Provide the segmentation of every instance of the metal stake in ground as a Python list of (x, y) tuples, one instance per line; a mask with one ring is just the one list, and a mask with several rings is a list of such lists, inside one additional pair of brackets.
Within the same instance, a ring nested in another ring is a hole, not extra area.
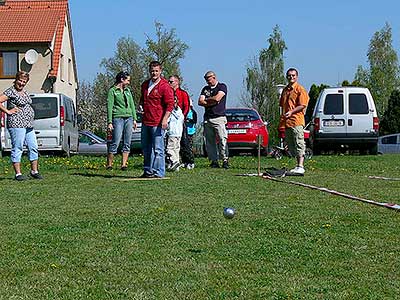
[(262, 137), (261, 135), (257, 135), (258, 151), (258, 173), (260, 177), (261, 174), (261, 147)]

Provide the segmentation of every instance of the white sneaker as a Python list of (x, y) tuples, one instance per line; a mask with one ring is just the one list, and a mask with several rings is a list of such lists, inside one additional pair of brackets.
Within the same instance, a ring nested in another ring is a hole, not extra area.
[(304, 174), (305, 172), (305, 171), (304, 167), (300, 166), (296, 166), (295, 168), (290, 170), (290, 173), (299, 174)]
[(167, 169), (167, 170), (172, 172), (177, 171), (179, 171), (179, 168), (181, 164), (180, 165), (179, 161), (175, 161), (177, 162), (172, 163), (170, 167), (170, 168)]
[(188, 164), (187, 163), (186, 168), (190, 170), (190, 169), (194, 169), (195, 165), (194, 163), (192, 164)]

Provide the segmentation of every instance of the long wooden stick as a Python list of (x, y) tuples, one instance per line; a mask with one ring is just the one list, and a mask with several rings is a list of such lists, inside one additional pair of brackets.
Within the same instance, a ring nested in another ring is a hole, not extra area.
[(374, 176), (368, 176), (369, 179), (379, 179), (383, 180), (396, 181), (400, 181), (400, 178), (390, 178), (386, 177)]
[(259, 135), (257, 136), (258, 146), (258, 174), (261, 174), (261, 135)]
[(374, 205), (391, 209), (400, 211), (400, 205), (393, 203), (385, 203), (379, 202), (372, 200), (367, 199), (358, 197), (333, 190), (327, 188), (310, 185), (304, 183), (288, 180), (284, 180), (275, 178), (268, 176), (263, 175), (262, 178), (278, 182), (287, 183), (304, 187), (329, 193), (335, 195), (347, 198), (353, 200), (359, 201), (370, 204)]

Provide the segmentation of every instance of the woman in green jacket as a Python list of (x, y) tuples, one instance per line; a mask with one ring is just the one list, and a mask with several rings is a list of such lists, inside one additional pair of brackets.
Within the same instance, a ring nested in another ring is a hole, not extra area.
[(132, 132), (132, 128), (136, 129), (137, 125), (136, 121), (137, 119), (135, 106), (131, 92), (129, 88), (130, 80), (130, 74), (124, 71), (122, 71), (117, 74), (114, 86), (110, 88), (107, 101), (107, 112), (108, 130), (112, 132), (112, 141), (108, 148), (107, 163), (107, 169), (112, 169), (114, 156), (117, 152), (122, 137), (123, 138), (122, 157), (121, 170), (127, 170), (127, 163), (130, 151)]

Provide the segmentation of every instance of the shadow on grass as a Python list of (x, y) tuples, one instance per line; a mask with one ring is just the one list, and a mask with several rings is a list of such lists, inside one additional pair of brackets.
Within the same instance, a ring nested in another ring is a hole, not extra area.
[(16, 181), (13, 176), (12, 178), (9, 177), (0, 177), (0, 181), (5, 181), (3, 180), (12, 181)]

